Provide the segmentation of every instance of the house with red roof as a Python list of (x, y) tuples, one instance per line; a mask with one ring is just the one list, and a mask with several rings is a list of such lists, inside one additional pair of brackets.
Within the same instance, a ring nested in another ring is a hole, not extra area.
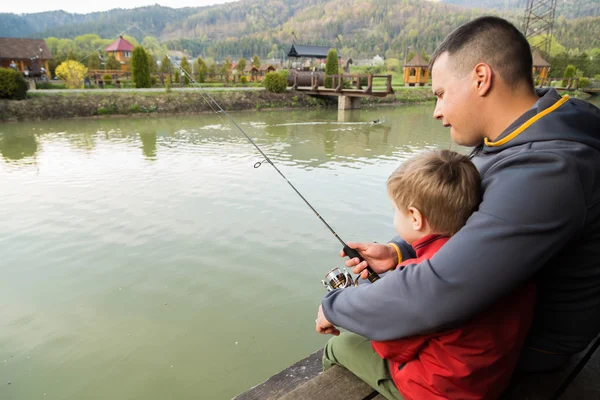
[(127, 64), (132, 54), (134, 47), (131, 43), (126, 40), (121, 36), (108, 46), (105, 50), (108, 54), (113, 54), (117, 60), (121, 62), (122, 69), (125, 71), (127, 70)]

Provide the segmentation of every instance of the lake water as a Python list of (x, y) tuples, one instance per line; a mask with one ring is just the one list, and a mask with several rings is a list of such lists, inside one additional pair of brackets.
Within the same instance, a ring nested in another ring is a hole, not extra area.
[[(330, 268), (343, 265), (336, 239), (268, 163), (252, 168), (262, 157), (240, 133), (214, 115), (64, 121), (0, 124), (0, 400), (58, 399), (227, 399), (262, 381), (321, 347), (328, 338), (314, 333), (314, 318), (324, 290), (319, 282)], [(449, 132), (431, 118), (432, 104), (412, 107), (368, 109), (338, 114), (337, 110), (307, 110), (231, 113), (233, 117), (344, 240), (384, 241), (393, 236), (392, 209), (386, 197), (385, 180), (401, 161), (423, 149), (451, 148)]]

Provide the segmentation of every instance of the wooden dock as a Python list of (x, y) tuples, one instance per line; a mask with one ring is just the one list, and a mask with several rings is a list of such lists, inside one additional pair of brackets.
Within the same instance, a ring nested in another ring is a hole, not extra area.
[[(270, 378), (264, 382), (235, 397), (234, 400), (302, 400), (306, 399), (349, 400), (386, 400), (383, 396), (345, 369), (337, 366), (330, 369), (325, 372), (321, 372), (322, 349), (314, 353)], [(571, 359), (566, 365), (556, 372), (513, 377), (510, 387), (505, 391), (500, 400), (600, 400), (600, 336), (589, 345), (587, 349)]]

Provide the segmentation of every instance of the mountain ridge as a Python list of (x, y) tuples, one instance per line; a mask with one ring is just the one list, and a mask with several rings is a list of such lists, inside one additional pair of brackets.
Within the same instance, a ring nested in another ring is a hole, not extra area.
[[(141, 42), (145, 35), (155, 36), (168, 43), (169, 48), (212, 57), (278, 54), (295, 39), (301, 43), (341, 47), (347, 56), (371, 55), (398, 56), (412, 50), (431, 52), (450, 31), (461, 24), (480, 15), (488, 14), (501, 15), (519, 26), (522, 20), (524, 0), (444, 0), (438, 1), (412, 0), (304, 0), (300, 2), (293, 0), (244, 0), (236, 2), (203, 7), (174, 9), (157, 5), (84, 14), (73, 14), (62, 11), (53, 11), (20, 15), (0, 13), (0, 36), (74, 38), (91, 32), (105, 38), (111, 38), (135, 24), (143, 29), (144, 33), (134, 28), (126, 32)], [(600, 0), (577, 0), (582, 2), (581, 11), (592, 15), (576, 19), (560, 16), (556, 19), (555, 30), (557, 40), (568, 49), (600, 48)], [(559, 0), (559, 5), (567, 5), (575, 0)], [(498, 5), (506, 5), (505, 10), (497, 10)]]

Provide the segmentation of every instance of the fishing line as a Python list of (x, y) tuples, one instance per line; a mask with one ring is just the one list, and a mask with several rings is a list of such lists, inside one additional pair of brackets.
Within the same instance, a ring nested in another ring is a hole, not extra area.
[[(178, 67), (194, 86), (200, 89), (200, 93), (203, 99), (218, 116), (222, 123), (226, 123), (220, 115), (224, 115), (248, 140), (265, 159), (254, 164), (254, 168), (258, 168), (265, 162), (271, 165), (275, 170), (288, 184), (296, 193), (343, 246), (344, 253), (351, 258), (359, 258), (362, 262), (364, 259), (356, 250), (349, 247), (340, 237), (335, 231), (322, 217), (310, 203), (297, 189), (272, 161), (255, 142), (238, 124), (203, 87), (195, 81), (195, 80), (184, 68)], [(380, 278), (371, 268), (367, 266), (368, 278), (369, 282), (374, 282)], [(167, 53), (152, 39), (150, 39), (165, 56), (175, 65)], [(136, 24), (134, 24), (145, 36), (150, 37)]]

